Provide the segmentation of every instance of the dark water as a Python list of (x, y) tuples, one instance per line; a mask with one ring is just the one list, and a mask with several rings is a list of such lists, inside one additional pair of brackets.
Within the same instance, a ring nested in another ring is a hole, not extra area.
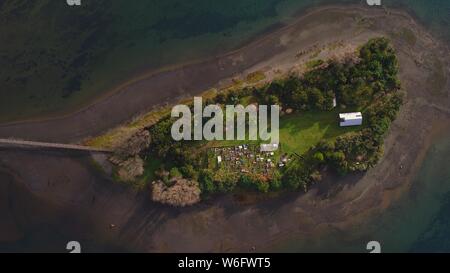
[[(287, 243), (278, 244), (271, 250), (285, 252), (303, 252), (307, 251), (320, 252), (365, 252), (365, 242), (375, 240), (381, 243), (383, 252), (450, 252), (450, 244), (450, 132), (448, 132), (434, 142), (427, 153), (422, 166), (413, 184), (413, 188), (384, 213), (369, 220), (365, 226), (352, 230), (336, 233), (332, 233), (320, 238), (305, 239), (293, 238)], [(111, 244), (99, 243), (89, 235), (91, 223), (78, 212), (57, 209), (41, 200), (37, 199), (18, 183), (7, 173), (0, 171), (0, 242), (0, 252), (64, 252), (65, 244), (73, 238), (87, 238), (83, 243), (83, 250), (87, 252), (116, 252), (131, 251)]]
[(360, 226), (354, 227), (344, 231), (331, 231), (322, 237), (300, 238), (292, 238), (287, 242), (281, 242), (273, 246), (272, 251), (293, 252), (367, 252), (366, 247), (367, 242), (374, 240), (380, 242), (382, 252), (450, 252), (450, 246), (450, 132), (447, 132), (432, 145), (427, 154), (419, 172), (413, 183), (412, 189), (405, 194), (389, 208), (380, 215), (373, 216), (365, 223)]
[[(289, 22), (298, 11), (315, 5), (337, 3), (361, 3), (365, 1), (345, 0), (340, 1), (320, 0), (297, 1), (292, 0), (189, 1), (172, 1), (111, 1), (112, 5), (93, 10), (91, 14), (85, 15), (86, 22), (74, 22), (82, 29), (92, 26), (87, 19), (91, 16), (99, 17), (94, 29), (80, 44), (73, 48), (73, 53), (65, 52), (70, 58), (73, 70), (72, 85), (66, 86), (64, 95), (69, 96), (79, 87), (79, 77), (83, 78), (83, 85), (89, 84), (89, 80), (84, 77), (94, 71), (99, 78), (109, 78), (116, 73), (126, 73), (144, 64), (139, 59), (145, 60), (148, 65), (155, 67), (179, 61), (184, 61), (225, 51), (234, 48), (276, 24)], [(381, 241), (384, 251), (399, 251), (422, 252), (450, 251), (450, 151), (450, 133), (435, 143), (429, 151), (414, 185), (414, 189), (385, 214), (369, 223), (372, 227), (366, 233), (362, 232), (356, 239), (340, 240), (341, 234), (321, 239), (321, 242), (305, 242), (293, 240), (291, 244), (276, 249), (280, 251), (303, 251), (308, 249), (318, 251), (361, 251), (365, 246), (361, 244), (361, 238)], [(43, 251), (51, 249), (57, 249), (69, 239), (67, 233), (61, 232), (67, 212), (53, 212), (51, 208), (28, 195), (19, 188), (14, 188), (11, 176), (0, 173), (2, 207), (7, 209), (1, 211), (3, 218), (1, 224), (3, 237), (8, 237), (12, 240), (0, 242), (0, 251)], [(450, 0), (382, 0), (383, 4), (404, 8), (411, 12), (437, 36), (450, 41)], [(101, 64), (108, 63), (107, 67), (121, 64), (122, 70), (112, 72), (87, 63), (91, 57), (94, 62), (98, 56)], [(40, 109), (40, 103), (47, 105), (53, 101), (44, 96), (41, 102), (32, 98), (41, 95), (30, 92), (25, 95)], [(116, 41), (112, 48), (116, 54), (112, 56), (102, 55), (102, 52), (109, 48), (106, 41)], [(101, 251), (113, 251), (118, 249), (108, 246), (92, 244), (92, 250)], [(10, 100), (2, 109), (8, 109), (9, 105), (23, 105), (19, 96), (15, 101)], [(95, 31), (109, 25), (115, 25), (105, 33)], [(90, 5), (96, 3), (107, 5), (109, 1), (91, 1)], [(93, 54), (88, 55), (78, 54), (82, 49)], [(0, 11), (5, 8), (3, 4), (7, 2), (0, 1)], [(20, 7), (13, 11), (20, 17)], [(44, 220), (40, 220), (32, 215), (41, 215)], [(124, 63), (123, 56), (127, 56), (128, 62)], [(99, 87), (106, 86), (99, 80)], [(311, 243), (315, 246), (312, 248), (306, 245)], [(124, 37), (128, 40), (122, 44)], [(104, 15), (115, 15), (113, 18)], [(55, 223), (48, 226), (47, 222)], [(16, 197), (15, 201), (10, 198)]]
[(450, 251), (450, 216), (449, 212), (450, 204), (450, 132), (448, 132), (431, 147), (427, 154), (420, 171), (413, 184), (413, 188), (397, 205), (376, 221), (377, 231), (371, 236), (383, 243), (385, 251), (400, 252), (435, 252)]
[(444, 0), (385, 0), (384, 2), (388, 6), (395, 7), (399, 7), (407, 10), (413, 14), (435, 34), (435, 35), (448, 41), (450, 41), (450, 1)]
[(67, 243), (75, 238), (81, 243), (83, 252), (129, 252), (129, 250), (118, 246), (110, 242), (101, 242), (94, 237), (91, 219), (87, 218), (85, 213), (72, 209), (56, 206), (36, 197), (7, 171), (0, 168), (0, 253), (5, 252), (24, 252), (29, 253), (50, 252), (65, 253), (69, 252), (66, 248)]
[[(288, 22), (307, 8), (324, 4), (345, 3), (366, 5), (364, 0), (190, 0), (135, 0), (131, 2), (124, 0), (85, 0), (80, 7), (68, 7), (65, 0), (38, 0), (34, 1), (2, 0), (0, 4), (0, 37), (9, 42), (0, 44), (0, 121), (7, 121), (57, 113), (76, 109), (133, 76), (148, 70), (207, 57), (234, 49), (263, 33)], [(383, 5), (401, 7), (411, 11), (438, 36), (450, 40), (450, 0), (382, 0)]]
[(438, 212), (431, 222), (427, 227), (421, 234), (417, 240), (413, 244), (410, 250), (413, 252), (450, 252), (450, 217), (449, 213), (450, 209), (450, 195), (448, 192), (443, 199), (442, 204)]
[[(433, 206), (431, 208), (429, 212), (431, 216), (432, 220), (426, 223), (426, 227), (421, 232), (417, 239), (410, 247), (410, 251), (417, 252), (450, 252), (450, 165), (450, 134), (447, 134), (443, 139), (436, 143), (428, 155), (418, 179), (428, 184), (429, 193), (428, 198)], [(422, 200), (423, 206), (427, 200)]]
[(449, 212), (450, 204), (450, 132), (448, 132), (434, 143), (428, 152), (419, 173), (414, 182), (412, 190), (399, 201), (394, 208), (390, 209), (387, 213), (374, 220), (376, 231), (371, 236), (382, 243), (385, 251), (394, 252), (437, 252), (450, 251), (450, 216)]

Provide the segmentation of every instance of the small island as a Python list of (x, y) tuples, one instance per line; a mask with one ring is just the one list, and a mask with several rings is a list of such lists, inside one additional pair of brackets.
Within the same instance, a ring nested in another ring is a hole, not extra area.
[[(230, 141), (174, 141), (170, 136), (171, 127), (175, 119), (171, 118), (169, 108), (150, 113), (142, 118), (155, 120), (152, 125), (139, 130), (126, 138), (110, 159), (114, 166), (113, 175), (114, 179), (146, 189), (150, 188), (152, 200), (176, 206), (191, 205), (214, 194), (239, 191), (264, 193), (296, 190), (307, 191), (312, 185), (321, 181), (324, 174), (339, 175), (365, 171), (376, 164), (382, 156), (384, 137), (403, 102), (403, 93), (397, 76), (399, 63), (388, 39), (381, 37), (369, 40), (352, 55), (341, 59), (313, 59), (306, 64), (307, 70), (301, 74), (291, 73), (266, 81), (263, 73), (255, 72), (248, 75), (244, 82), (236, 80), (233, 86), (222, 90), (205, 92), (203, 98), (205, 104), (232, 105), (241, 104), (245, 106), (251, 104), (280, 105), (280, 143), (275, 152), (261, 151), (261, 141), (238, 140)], [(344, 113), (359, 113), (356, 123), (346, 124), (343, 117)], [(105, 134), (90, 141), (92, 145), (104, 142), (109, 136)], [(141, 122), (136, 119), (135, 125)]]

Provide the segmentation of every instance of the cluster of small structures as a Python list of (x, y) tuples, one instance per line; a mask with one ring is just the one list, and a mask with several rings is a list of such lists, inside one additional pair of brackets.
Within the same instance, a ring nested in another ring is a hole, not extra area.
[(272, 151), (265, 151), (264, 146), (256, 145), (243, 144), (241, 145), (210, 148), (208, 153), (209, 165), (213, 169), (224, 168), (232, 172), (251, 173), (258, 173), (267, 175), (277, 168), (283, 168), (292, 159), (286, 154), (280, 154), (278, 150), (274, 152)]

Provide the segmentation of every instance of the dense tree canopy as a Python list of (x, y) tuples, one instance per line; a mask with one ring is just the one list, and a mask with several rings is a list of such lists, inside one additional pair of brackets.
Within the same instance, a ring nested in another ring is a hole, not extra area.
[(321, 142), (281, 171), (277, 171), (269, 177), (257, 174), (226, 175), (200, 166), (201, 158), (193, 158), (193, 148), (184, 142), (176, 142), (169, 138), (172, 120), (168, 118), (163, 119), (149, 129), (153, 140), (151, 152), (179, 167), (175, 173), (190, 179), (198, 179), (202, 194), (231, 191), (236, 187), (263, 192), (285, 188), (306, 190), (311, 183), (320, 181), (321, 177), (320, 171), (327, 166), (341, 174), (356, 171), (363, 171), (376, 164), (383, 152), (383, 140), (403, 101), (403, 94), (399, 92), (400, 84), (397, 77), (398, 67), (396, 55), (386, 38), (377, 38), (371, 40), (359, 49), (358, 58), (342, 62), (330, 61), (324, 62), (302, 75), (290, 75), (283, 79), (276, 80), (261, 87), (245, 88), (241, 90), (218, 94), (211, 102), (223, 104), (237, 104), (245, 97), (251, 96), (261, 104), (280, 104), (283, 109), (291, 108), (299, 112), (313, 110), (330, 111), (333, 107), (333, 101), (337, 100), (337, 108), (358, 110), (363, 113), (365, 123), (363, 129), (340, 136), (331, 142)]

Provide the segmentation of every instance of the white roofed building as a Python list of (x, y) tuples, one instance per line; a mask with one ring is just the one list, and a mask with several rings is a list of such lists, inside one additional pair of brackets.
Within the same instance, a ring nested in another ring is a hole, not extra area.
[(339, 114), (340, 124), (341, 127), (348, 126), (353, 126), (362, 125), (362, 120), (363, 120), (361, 112), (352, 112), (350, 113), (341, 113)]

